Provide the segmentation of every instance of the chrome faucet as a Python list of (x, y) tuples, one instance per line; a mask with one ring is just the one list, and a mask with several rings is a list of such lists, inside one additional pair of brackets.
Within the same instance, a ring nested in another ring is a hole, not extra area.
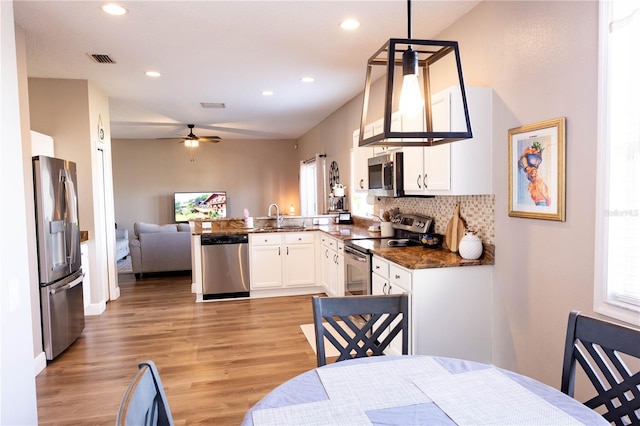
[(270, 218), (272, 214), (271, 211), (272, 207), (275, 207), (276, 213), (276, 227), (281, 227), (283, 218), (280, 217), (279, 208), (277, 204), (275, 203), (273, 203), (269, 205), (268, 210), (268, 215)]

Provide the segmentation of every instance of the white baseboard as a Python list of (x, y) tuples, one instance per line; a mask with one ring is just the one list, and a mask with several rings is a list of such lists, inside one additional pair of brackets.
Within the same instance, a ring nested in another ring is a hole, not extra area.
[(87, 316), (92, 316), (101, 315), (106, 309), (106, 301), (102, 301), (94, 305), (93, 303), (86, 306), (84, 312), (86, 317)]
[(46, 368), (47, 363), (46, 362), (46, 356), (44, 352), (40, 352), (34, 359), (34, 377), (36, 376), (42, 371)]

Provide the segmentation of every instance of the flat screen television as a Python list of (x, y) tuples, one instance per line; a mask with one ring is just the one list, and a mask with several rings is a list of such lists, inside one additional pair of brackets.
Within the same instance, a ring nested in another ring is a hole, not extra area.
[(174, 220), (176, 223), (185, 222), (195, 219), (202, 219), (223, 218), (227, 216), (227, 197), (225, 191), (211, 191), (207, 192), (174, 192)]

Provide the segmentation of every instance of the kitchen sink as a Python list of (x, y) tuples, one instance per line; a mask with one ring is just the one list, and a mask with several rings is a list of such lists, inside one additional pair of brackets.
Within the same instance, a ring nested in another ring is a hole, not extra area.
[(255, 231), (270, 231), (274, 232), (279, 231), (291, 231), (302, 230), (307, 229), (303, 226), (298, 226), (292, 225), (290, 226), (283, 226), (275, 227), (277, 226), (266, 227), (256, 228)]

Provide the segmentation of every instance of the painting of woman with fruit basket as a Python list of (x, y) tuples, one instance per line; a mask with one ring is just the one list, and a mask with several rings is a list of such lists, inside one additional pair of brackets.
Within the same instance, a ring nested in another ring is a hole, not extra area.
[(565, 143), (564, 134), (564, 118), (521, 127), (509, 130), (509, 190), (510, 194), (509, 203), (509, 216), (557, 220), (564, 221), (565, 171), (564, 148)]

